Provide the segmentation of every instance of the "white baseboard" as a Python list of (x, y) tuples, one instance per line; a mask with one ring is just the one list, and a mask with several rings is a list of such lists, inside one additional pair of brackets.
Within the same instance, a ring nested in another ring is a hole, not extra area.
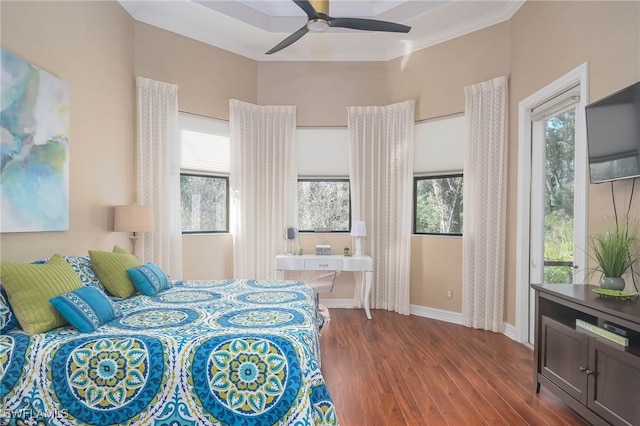
[(433, 308), (426, 307), (415, 305), (410, 305), (410, 314), (442, 321), (456, 324), (460, 325), (462, 316), (460, 313), (449, 311)]
[(516, 330), (515, 326), (512, 325), (505, 322), (504, 324), (505, 330), (503, 333), (504, 334), (512, 340), (517, 341), (516, 336)]
[[(427, 307), (416, 305), (410, 305), (410, 314), (460, 325), (462, 324), (462, 314), (457, 312), (450, 311)], [(353, 299), (324, 299), (321, 297), (319, 302), (328, 308), (353, 309), (354, 305)], [(509, 338), (516, 341), (516, 331), (515, 326), (506, 323), (504, 324), (505, 330), (503, 333)]]
[(328, 308), (354, 309), (354, 304), (353, 299), (341, 299), (329, 298), (325, 299), (320, 296), (319, 302)]

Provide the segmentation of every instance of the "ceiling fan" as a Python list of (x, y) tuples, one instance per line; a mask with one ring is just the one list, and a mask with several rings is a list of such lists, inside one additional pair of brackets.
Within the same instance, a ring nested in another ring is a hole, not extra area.
[(329, 11), (329, 0), (293, 0), (307, 15), (308, 19), (307, 23), (301, 28), (286, 38), (266, 53), (268, 55), (275, 53), (287, 47), (297, 41), (309, 31), (316, 32), (322, 32), (331, 27), (339, 27), (359, 30), (408, 33), (412, 27), (401, 24), (378, 20), (358, 18), (334, 18), (328, 15)]

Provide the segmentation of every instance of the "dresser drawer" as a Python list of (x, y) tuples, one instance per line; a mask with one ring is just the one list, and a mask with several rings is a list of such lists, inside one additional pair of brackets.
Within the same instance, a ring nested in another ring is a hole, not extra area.
[(305, 270), (342, 270), (342, 259), (305, 259)]

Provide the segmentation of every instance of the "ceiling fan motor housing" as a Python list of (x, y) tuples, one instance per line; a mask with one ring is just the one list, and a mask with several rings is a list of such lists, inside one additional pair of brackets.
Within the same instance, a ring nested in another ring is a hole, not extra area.
[(309, 1), (315, 10), (318, 14), (319, 15), (323, 14), (328, 16), (329, 14), (329, 1), (327, 0), (309, 0)]
[(317, 18), (313, 19), (309, 19), (306, 25), (309, 31), (316, 32), (322, 32), (326, 31), (329, 27), (328, 19), (329, 11), (329, 0), (309, 0), (309, 2), (313, 8), (316, 12)]

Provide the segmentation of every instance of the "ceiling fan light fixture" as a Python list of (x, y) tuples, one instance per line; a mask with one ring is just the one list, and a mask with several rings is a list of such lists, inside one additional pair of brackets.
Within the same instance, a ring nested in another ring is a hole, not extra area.
[(329, 27), (327, 20), (319, 18), (315, 19), (312, 19), (308, 21), (307, 26), (308, 30), (312, 32), (316, 32), (317, 33), (326, 31)]

